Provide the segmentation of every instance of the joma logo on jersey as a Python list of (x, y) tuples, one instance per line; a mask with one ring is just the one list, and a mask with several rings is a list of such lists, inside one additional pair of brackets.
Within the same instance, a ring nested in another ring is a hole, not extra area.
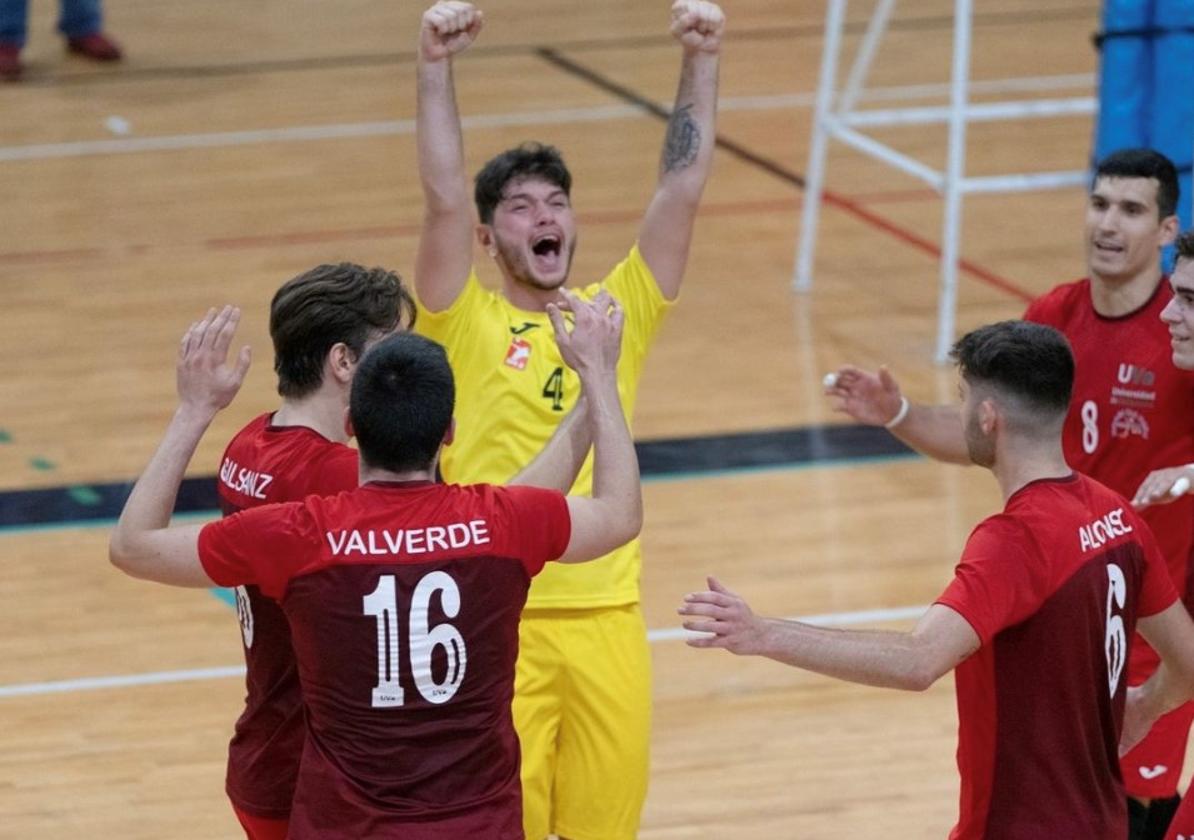
[(232, 458), (225, 458), (220, 469), (219, 476), (222, 483), (235, 492), (261, 500), (266, 499), (265, 490), (273, 482), (273, 476), (240, 467)]
[(1132, 533), (1133, 527), (1123, 522), (1123, 508), (1118, 508), (1089, 523), (1079, 527), (1078, 534), (1082, 553), (1099, 548), (1111, 542), (1117, 537)]
[(505, 364), (517, 370), (524, 370), (527, 366), (531, 353), (531, 344), (524, 339), (515, 337), (512, 341), (508, 349), (505, 359)]
[(1147, 440), (1149, 436), (1149, 426), (1143, 415), (1139, 412), (1129, 408), (1122, 408), (1115, 415), (1110, 426), (1110, 435), (1114, 438), (1127, 438), (1132, 435), (1137, 435)]
[(1126, 385), (1152, 386), (1155, 381), (1155, 374), (1151, 371), (1131, 364), (1119, 363), (1117, 378), (1120, 383)]

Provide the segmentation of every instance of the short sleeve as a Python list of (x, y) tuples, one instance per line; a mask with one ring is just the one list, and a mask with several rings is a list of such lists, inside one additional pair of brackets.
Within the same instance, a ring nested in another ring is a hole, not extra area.
[(484, 307), (488, 293), (481, 285), (474, 267), (470, 273), (461, 292), (448, 308), (438, 311), (429, 310), (418, 300), (415, 327), (416, 332), (447, 347), (455, 347), (465, 340), (475, 315)]
[(571, 521), (565, 496), (559, 491), (527, 486), (494, 487), (494, 530), (495, 550), (499, 555), (520, 559), (531, 576), (538, 574), (546, 562), (559, 558), (567, 548), (571, 535)]
[[(650, 268), (642, 257), (636, 244), (625, 259), (614, 268), (601, 284), (622, 305), (625, 315), (624, 333), (629, 344), (640, 356), (645, 354), (656, 334), (665, 315), (674, 303), (664, 298)], [(589, 288), (585, 291), (595, 293), (596, 288)]]
[(198, 545), (199, 558), (207, 575), (220, 586), (257, 585), (266, 596), (276, 599), (281, 598), (292, 575), (306, 564), (309, 557), (318, 550), (317, 537), (303, 503), (291, 503), (266, 505), (241, 512), (210, 523), (201, 530)]
[(1031, 560), (1026, 549), (1032, 542), (1021, 526), (1000, 517), (994, 517), (983, 522), (972, 532), (955, 571), (954, 579), (937, 601), (961, 614), (971, 625), (985, 646), (1000, 631), (1025, 619), (1038, 608), (1044, 597), (1043, 582), (1035, 579), (1032, 570), (1042, 565)]

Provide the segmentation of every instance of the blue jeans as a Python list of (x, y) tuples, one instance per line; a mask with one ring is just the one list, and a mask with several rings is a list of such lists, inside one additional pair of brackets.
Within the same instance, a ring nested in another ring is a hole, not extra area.
[[(67, 37), (80, 37), (100, 31), (102, 22), (101, 0), (61, 0), (58, 30)], [(26, 39), (28, 0), (0, 0), (0, 42), (24, 47)]]

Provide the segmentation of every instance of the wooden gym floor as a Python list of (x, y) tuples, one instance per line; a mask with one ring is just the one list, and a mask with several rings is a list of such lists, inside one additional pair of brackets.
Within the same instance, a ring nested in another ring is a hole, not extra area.
[[(349, 260), (410, 271), (421, 212), (413, 133), (413, 54), (421, 4), (384, 2), (108, 0), (108, 27), (128, 48), (126, 63), (98, 69), (62, 55), (49, 2), (33, 3), (28, 81), (0, 88), (0, 354), (0, 497), (54, 487), (85, 503), (96, 486), (131, 481), (146, 461), (174, 405), (172, 362), (178, 335), (208, 305), (234, 301), (247, 311), (241, 334), (257, 351), (247, 386), (202, 444), (192, 475), (211, 475), (229, 434), (274, 401), (266, 325), (267, 302), (279, 283), (319, 262)], [(644, 604), (655, 643), (655, 722), (652, 779), (642, 838), (945, 836), (956, 812), (955, 719), (951, 679), (918, 696), (845, 685), (766, 662), (690, 650), (672, 634), (678, 600), (713, 571), (762, 612), (901, 628), (944, 587), (970, 527), (1000, 503), (989, 475), (910, 459), (843, 459), (761, 470), (672, 476), (646, 485)], [(702, 208), (682, 302), (663, 331), (643, 379), (635, 433), (642, 441), (842, 423), (819, 394), (822, 373), (843, 362), (890, 365), (908, 392), (923, 399), (953, 399), (954, 372), (932, 364), (941, 201), (915, 182), (839, 146), (833, 146), (813, 294), (789, 292), (824, 5), (806, 0), (725, 0), (730, 27), (723, 58), (719, 150)], [(127, 581), (106, 564), (106, 523), (33, 526), (16, 521), (1, 531), (0, 837), (208, 838), (238, 836), (222, 790), (225, 745), (241, 699), (239, 636), (229, 606), (211, 594)], [(679, 56), (667, 33), (667, 0), (495, 0), (480, 42), (456, 67), (470, 167), (523, 138), (553, 141), (573, 166), (582, 234), (574, 278), (597, 277), (629, 247), (653, 183), (663, 124), (635, 105), (636, 98), (671, 103)], [(967, 199), (958, 329), (1020, 314), (1026, 298), (1082, 273), (1082, 190)], [(1093, 0), (978, 2), (972, 68), (981, 99), (1091, 95), (1098, 6)], [(903, 105), (944, 102), (953, 4), (940, 0), (901, 3), (872, 75), (872, 96)], [(1089, 152), (1088, 117), (973, 126), (968, 169), (977, 173), (1081, 168)], [(882, 135), (934, 166), (944, 161), (944, 128), (913, 126)], [(872, 4), (851, 8), (851, 50)]]

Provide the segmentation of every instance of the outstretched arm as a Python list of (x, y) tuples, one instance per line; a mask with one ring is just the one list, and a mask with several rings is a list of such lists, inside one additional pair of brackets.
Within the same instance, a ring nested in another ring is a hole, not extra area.
[(834, 409), (864, 424), (887, 427), (895, 437), (922, 454), (940, 461), (964, 465), (972, 464), (967, 448), (960, 410), (956, 405), (925, 405), (908, 402), (906, 411), (903, 406), (905, 400), (895, 379), (885, 367), (880, 367), (876, 374), (851, 366), (844, 366), (826, 379), (825, 395), (836, 398)]
[(250, 364), (249, 347), (243, 347), (234, 367), (226, 366), (227, 353), (240, 317), (239, 309), (228, 306), (219, 311), (210, 310), (205, 318), (190, 327), (180, 343), (177, 365), (179, 404), (164, 437), (135, 486), (110, 537), (109, 554), (112, 564), (131, 576), (179, 586), (205, 587), (214, 585), (202, 567), (198, 555), (199, 524), (171, 528), (169, 524), (177, 493), (187, 466), (200, 439), (219, 410), (227, 406), (238, 391)]
[(701, 648), (724, 648), (736, 654), (764, 656), (789, 665), (844, 680), (868, 685), (923, 691), (979, 648), (980, 639), (968, 622), (954, 610), (939, 604), (932, 605), (910, 633), (879, 631), (858, 631), (823, 628), (797, 622), (755, 616), (744, 600), (710, 576), (708, 591), (690, 594), (679, 609), (686, 629), (712, 635), (687, 640), (690, 646)]
[(711, 167), (715, 143), (715, 124), (720, 48), (725, 19), (718, 4), (696, 0), (676, 0), (672, 7), (671, 31), (683, 47), (679, 86), (667, 127), (656, 190), (644, 217), (639, 234), (639, 248), (664, 297), (670, 300), (677, 298), (685, 269), (699, 201)]
[(415, 262), (415, 287), (421, 303), (432, 312), (449, 308), (463, 288), (471, 269), (473, 218), (464, 159), (462, 133), (455, 97), (451, 57), (469, 47), (479, 32), (483, 21), (482, 13), (470, 3), (442, 0), (423, 13), (417, 69), (417, 113), (416, 128), (419, 170), (425, 203), (423, 225)]

